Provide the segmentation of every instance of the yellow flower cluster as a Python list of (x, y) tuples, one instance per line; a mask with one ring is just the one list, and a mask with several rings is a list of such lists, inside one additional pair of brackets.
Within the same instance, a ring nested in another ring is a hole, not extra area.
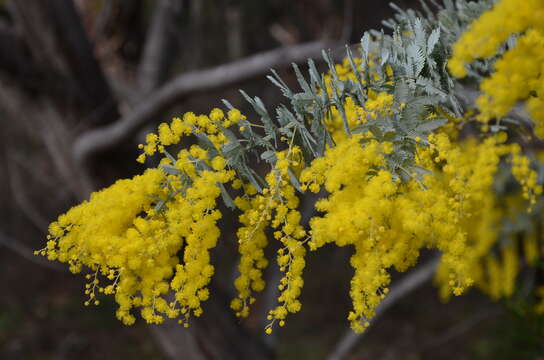
[(305, 251), (302, 238), (307, 234), (300, 224), (301, 216), (296, 209), (299, 203), (293, 185), (288, 181), (289, 175), (289, 170), (300, 167), (301, 151), (299, 147), (291, 145), (288, 150), (276, 153), (277, 161), (265, 179), (268, 186), (258, 195), (253, 187), (249, 187), (244, 197), (238, 197), (235, 201), (239, 208), (245, 212), (240, 217), (240, 221), (244, 226), (238, 230), (239, 246), (241, 257), (239, 268), (240, 275), (234, 283), (238, 291), (238, 297), (232, 301), (231, 306), (236, 311), (238, 316), (245, 317), (249, 314), (249, 305), (256, 300), (251, 295), (251, 290), (260, 291), (265, 287), (262, 278), (262, 270), (268, 263), (264, 256), (264, 248), (267, 244), (265, 229), (269, 227), (275, 229), (274, 238), (280, 241), (281, 245), (277, 257), (277, 262), (280, 269), (284, 274), (278, 286), (280, 293), (278, 300), (280, 304), (269, 312), (268, 318), (271, 322), (266, 329), (266, 333), (271, 333), (274, 322), (279, 319), (279, 325), (283, 326), (287, 314), (298, 312), (302, 306), (298, 300), (303, 283), (302, 274), (305, 264)]
[[(357, 78), (352, 68), (348, 58), (344, 58), (342, 63), (335, 64), (335, 70), (340, 80), (344, 81), (346, 80), (357, 81)], [(362, 63), (362, 59), (358, 58), (354, 58), (354, 64), (357, 68), (361, 68)], [(330, 74), (327, 74), (327, 80), (329, 83), (331, 78)], [(326, 88), (331, 90), (330, 82)]]
[(175, 294), (175, 302), (171, 304), (169, 311), (177, 311), (177, 306), (186, 319), (191, 311), (196, 317), (202, 313), (201, 302), (207, 299), (209, 294), (207, 287), (214, 272), (214, 268), (210, 263), (209, 250), (215, 247), (221, 232), (216, 225), (217, 220), (221, 218), (221, 213), (216, 209), (216, 200), (221, 192), (218, 184), (223, 184), (233, 179), (233, 171), (221, 169), (217, 171), (204, 170), (192, 179), (192, 185), (185, 190), (185, 194), (178, 194), (169, 204), (168, 208), (164, 213), (165, 220), (174, 234), (185, 243), (183, 254), (183, 262), (176, 265), (176, 271), (170, 285)]
[[(363, 146), (359, 143), (364, 135), (355, 135), (327, 151), (324, 157), (314, 160), (312, 166), (302, 171), (301, 180), (314, 192), (318, 192), (323, 185), (330, 196), (317, 202), (316, 209), (326, 214), (322, 217), (315, 217), (310, 220), (311, 234), (310, 248), (314, 250), (329, 243), (334, 243), (340, 246), (351, 245), (355, 246), (356, 252), (350, 261), (356, 271), (352, 280), (350, 294), (353, 300), (354, 310), (348, 317), (354, 330), (361, 331), (366, 326), (381, 298), (388, 290), (389, 277), (385, 270), (389, 266), (384, 264), (383, 256), (396, 250), (390, 240), (387, 223), (394, 204), (393, 196), (396, 192), (398, 185), (387, 171), (380, 171), (374, 177), (369, 174), (371, 168), (384, 166), (384, 146), (373, 140)], [(390, 258), (396, 254), (390, 254)]]
[(513, 294), (515, 286), (515, 280), (519, 272), (519, 264), (518, 255), (515, 247), (511, 243), (510, 245), (502, 248), (500, 256), (501, 254), (502, 261), (493, 255), (487, 256), (486, 261), (487, 278), (486, 281), (479, 284), (482, 290), (489, 295), (492, 299), (497, 300), (503, 297), (508, 297)]
[[(386, 92), (377, 93), (369, 89), (368, 94), (368, 100), (366, 101), (364, 106), (358, 106), (351, 97), (346, 98), (344, 109), (349, 128), (353, 129), (360, 125), (368, 123), (368, 117), (375, 119), (379, 116), (384, 117), (389, 116), (393, 108), (393, 96)], [(347, 135), (343, 126), (343, 119), (341, 114), (336, 107), (333, 107), (331, 111), (331, 116), (325, 119), (328, 131), (329, 131), (336, 142), (342, 141)]]
[[(519, 222), (521, 216), (526, 218), (523, 222), (527, 222), (526, 206), (527, 201), (520, 192), (509, 195), (500, 204), (495, 194), (490, 194), (481, 204), (481, 210), (472, 217), (467, 224), (467, 228), (474, 230), (467, 233), (467, 240), (468, 248), (466, 254), (471, 273), (478, 288), (495, 300), (512, 296), (515, 291), (515, 283), (523, 264), (520, 259), (524, 258), (526, 264), (530, 266), (536, 266), (540, 260), (544, 249), (536, 231), (531, 226), (539, 228), (540, 216), (530, 215), (532, 225), (527, 224), (519, 231), (501, 231), (505, 221), (514, 224)], [(516, 153), (517, 150), (515, 144), (511, 152)], [(517, 250), (522, 246), (523, 251)], [(438, 273), (439, 277), (445, 275)]]
[(524, 198), (530, 201), (529, 211), (531, 211), (532, 207), (536, 202), (537, 196), (542, 194), (542, 186), (538, 184), (537, 179), (538, 175), (535, 170), (531, 169), (529, 158), (521, 154), (521, 148), (516, 144), (512, 146), (512, 174), (520, 184), (522, 187), (522, 194)]
[[(540, 254), (539, 245), (539, 241), (535, 232), (530, 232), (525, 235), (523, 241), (523, 248), (525, 259), (528, 265), (533, 266), (537, 265), (539, 258)], [(541, 248), (544, 250), (544, 247)]]
[[(215, 108), (207, 115), (186, 114), (158, 127), (157, 133), (148, 135), (138, 162), (157, 153), (166, 154), (159, 167), (129, 180), (123, 180), (93, 195), (89, 201), (71, 209), (50, 226), (47, 247), (38, 253), (70, 264), (71, 271), (78, 272), (84, 266), (92, 269), (86, 289), (90, 302), (98, 303), (96, 291), (114, 295), (119, 306), (117, 315), (126, 325), (135, 322), (133, 310), (138, 308), (146, 322), (161, 323), (165, 317), (178, 318), (186, 326), (191, 315), (200, 316), (203, 303), (210, 295), (208, 287), (214, 271), (209, 252), (216, 246), (221, 233), (216, 222), (223, 216), (217, 208), (217, 200), (228, 183), (238, 194), (233, 203), (241, 212), (238, 232), (239, 274), (234, 284), (239, 295), (230, 302), (238, 317), (247, 317), (256, 293), (264, 289), (263, 271), (269, 265), (264, 251), (269, 244), (268, 231), (278, 240), (277, 264), (283, 276), (278, 285), (278, 305), (269, 311), (266, 332), (270, 334), (275, 323), (283, 327), (287, 314), (299, 312), (307, 248), (317, 250), (328, 244), (354, 247), (350, 262), (354, 270), (350, 291), (353, 307), (347, 317), (354, 331), (365, 331), (378, 306), (389, 290), (391, 268), (403, 272), (416, 263), (422, 248), (437, 249), (443, 254), (436, 274), (442, 298), (461, 294), (474, 283), (494, 298), (512, 295), (519, 268), (516, 241), (508, 241), (501, 249), (500, 257), (491, 254), (501, 235), (501, 222), (523, 198), (533, 207), (542, 191), (537, 174), (518, 145), (508, 144), (505, 132), (460, 139), (458, 128), (461, 121), (436, 106), (428, 117), (444, 116), (449, 124), (431, 134), (419, 135), (409, 141), (415, 153), (414, 163), (393, 161), (402, 144), (379, 140), (369, 131), (346, 134), (343, 126), (360, 130), (367, 122), (392, 116), (406, 106), (396, 104), (392, 93), (368, 90), (364, 105), (347, 96), (341, 108), (332, 107), (324, 119), (336, 145), (327, 147), (325, 155), (305, 164), (302, 148), (294, 143), (298, 133), (293, 129), (291, 139), (281, 138), (283, 150), (275, 150), (270, 170), (258, 186), (246, 176), (235, 172), (236, 163), (226, 150), (234, 135), (228, 128), (236, 125), (242, 134), (250, 124), (237, 108), (225, 113)], [(510, 162), (512, 175), (522, 186), (512, 203), (500, 203), (493, 188), (501, 163)], [(310, 219), (308, 232), (302, 223), (297, 189), (300, 182), (300, 193), (311, 192), (320, 195), (315, 207), (319, 214)], [(194, 134), (209, 144), (206, 148), (196, 145), (180, 150), (174, 157), (165, 149)], [(524, 246), (527, 262), (536, 264), (540, 250), (534, 235), (527, 235)], [(335, 69), (339, 78), (359, 81), (351, 70), (349, 62), (345, 61)], [(492, 37), (493, 49), (481, 54), (488, 57), (502, 41)], [(99, 285), (102, 276), (112, 281), (106, 286)], [(387, 67), (385, 76), (393, 77), (392, 69)], [(466, 55), (459, 55), (461, 63), (469, 61)], [(500, 9), (507, 0), (502, 0), (493, 11)], [(326, 91), (332, 94), (329, 76)]]
[[(353, 98), (347, 97), (343, 105), (343, 114), (335, 105), (331, 109), (330, 116), (326, 117), (325, 121), (327, 128), (335, 142), (339, 142), (346, 138), (347, 135), (344, 128), (344, 116), (350, 129), (354, 129), (368, 122), (368, 118), (376, 119), (378, 116), (383, 117), (389, 116), (394, 108), (393, 103), (393, 95), (386, 92), (377, 92), (371, 89), (366, 90), (368, 98), (363, 106), (357, 105)], [(336, 64), (335, 68), (337, 75), (340, 80), (350, 80), (356, 82), (358, 81), (347, 58), (345, 58), (341, 64)], [(325, 78), (327, 92), (331, 97), (333, 93), (332, 77), (329, 73)], [(376, 65), (371, 59), (368, 64), (370, 74), (376, 81), (379, 80), (379, 75), (372, 68)], [(354, 57), (354, 65), (358, 68), (362, 69), (361, 59)], [(386, 76), (392, 79), (393, 71), (388, 64), (386, 70)], [(360, 79), (362, 85), (366, 84), (366, 80)], [(385, 84), (393, 84), (391, 80)]]
[(542, 21), (544, 14), (544, 2), (537, 0), (518, 1), (514, 0), (500, 0), (493, 7), (474, 22), (468, 30), (453, 47), (453, 56), (449, 62), (449, 69), (453, 75), (461, 77), (467, 74), (465, 65), (479, 58), (489, 58), (494, 56), (498, 53), (499, 49), (509, 37), (515, 34), (519, 34), (514, 47), (507, 50), (495, 64), (495, 72), (481, 83), (480, 87), (484, 95), (478, 99), (477, 104), (481, 112), (479, 119), (484, 122), (505, 116), (518, 101), (525, 100), (529, 111), (536, 125), (535, 133), (540, 137), (544, 137), (544, 103), (542, 99), (544, 92), (544, 83), (541, 77), (544, 67), (544, 25)]
[[(97, 303), (95, 291), (114, 294), (119, 307), (116, 316), (126, 324), (132, 324), (135, 320), (130, 309), (140, 308), (142, 317), (149, 323), (161, 323), (165, 316), (172, 318), (184, 317), (179, 321), (186, 324), (191, 314), (198, 316), (202, 313), (201, 302), (209, 297), (207, 286), (215, 269), (210, 263), (209, 250), (216, 246), (221, 230), (215, 225), (221, 214), (216, 208), (216, 200), (221, 193), (220, 185), (233, 180), (234, 171), (227, 169), (227, 161), (220, 155), (210, 156), (206, 150), (194, 144), (190, 149), (182, 149), (175, 158), (164, 158), (160, 165), (168, 167), (168, 171), (160, 169), (147, 170), (144, 174), (129, 180), (122, 180), (108, 188), (92, 195), (89, 201), (73, 208), (51, 225), (48, 245), (40, 253), (54, 259), (69, 263), (73, 272), (79, 272), (82, 266), (88, 266), (95, 274), (86, 276), (93, 281), (85, 286), (91, 302)], [(161, 123), (157, 134), (148, 135), (141, 161), (158, 151), (165, 152), (165, 147), (179, 142), (182, 136), (195, 131), (204, 132), (218, 150), (228, 139), (217, 131), (219, 125), (227, 126), (238, 122), (243, 117), (238, 110), (231, 110), (225, 119), (222, 110), (214, 109), (209, 116), (186, 113), (182, 120), (175, 118), (170, 125)], [(102, 287), (99, 280), (100, 275), (110, 280), (112, 284)], [(174, 297), (173, 301), (168, 300), (172, 293)]]
[[(433, 172), (423, 176), (412, 173), (409, 181), (402, 182), (399, 177), (387, 170), (385, 158), (394, 150), (392, 144), (371, 139), (369, 134), (348, 137), (326, 152), (324, 157), (315, 159), (310, 166), (302, 171), (300, 178), (305, 187), (316, 193), (323, 187), (331, 195), (316, 202), (316, 209), (325, 215), (311, 219), (311, 250), (332, 242), (339, 246), (354, 245), (355, 251), (351, 263), (355, 270), (350, 292), (354, 308), (348, 317), (354, 330), (362, 331), (367, 327), (376, 307), (387, 292), (390, 279), (387, 269), (393, 266), (402, 272), (417, 261), (420, 250), (425, 247), (439, 249), (443, 254), (437, 275), (441, 286), (441, 293), (446, 299), (451, 293), (459, 295), (476, 281), (485, 282), (482, 264), (497, 240), (497, 230), (501, 214), (496, 208), (493, 184), (501, 159), (518, 151), (516, 146), (504, 144), (506, 137), (503, 133), (487, 137), (481, 141), (470, 139), (460, 142), (443, 132), (428, 136), (429, 147), (423, 146), (418, 147), (417, 164)], [(509, 255), (505, 275), (514, 280), (516, 274)], [(519, 164), (527, 169), (527, 163)]]
[[(431, 201), (429, 211), (433, 217), (432, 223), (439, 225), (433, 228), (438, 248), (444, 252), (441, 265), (451, 277), (448, 283), (455, 295), (461, 294), (466, 287), (472, 285), (474, 281), (470, 266), (473, 261), (477, 260), (478, 253), (472, 250), (468, 241), (469, 235), (474, 230), (468, 226), (474, 216), (483, 216), (481, 205), (487, 203), (488, 207), (493, 205), (488, 198), (494, 196), (492, 185), (498, 169), (500, 158), (508, 154), (510, 147), (500, 144), (507, 138), (501, 134), (488, 138), (481, 142), (470, 140), (459, 143), (454, 143), (444, 135), (439, 134), (430, 136), (431, 145), (430, 150), (438, 153), (431, 155), (432, 159), (441, 169), (441, 175), (426, 177), (426, 184), (430, 190), (443, 188)], [(473, 240), (477, 240), (478, 236), (472, 234)], [(478, 247), (477, 241), (472, 247)]]
[[(151, 206), (153, 201), (149, 196), (162, 196), (161, 182), (164, 181), (164, 174), (159, 170), (148, 170), (142, 175), (129, 180), (120, 180), (110, 187), (92, 195), (90, 200), (71, 209), (50, 225), (47, 246), (41, 253), (49, 258), (69, 263), (71, 272), (79, 272), (84, 265), (88, 267), (95, 273), (86, 277), (92, 280), (86, 287), (86, 291), (91, 301), (98, 305), (95, 292), (116, 293), (120, 307), (118, 314), (119, 318), (129, 325), (135, 319), (126, 312), (132, 305), (131, 296), (141, 290), (140, 300), (143, 309), (151, 309), (149, 294), (162, 289), (163, 281), (172, 275), (176, 252), (169, 238), (160, 239), (157, 235), (163, 230), (162, 223), (152, 218), (153, 210)], [(110, 285), (104, 287), (100, 286), (98, 276), (103, 276), (112, 281)], [(145, 285), (140, 288), (136, 285), (140, 278), (145, 280)]]
[(302, 275), (305, 264), (305, 258), (306, 251), (304, 244), (305, 231), (301, 224), (301, 215), (297, 208), (299, 200), (295, 193), (295, 189), (288, 179), (290, 167), (297, 168), (300, 162), (301, 152), (300, 148), (296, 146), (291, 146), (288, 151), (278, 152), (277, 161), (273, 170), (267, 175), (266, 179), (271, 195), (275, 193), (279, 195), (277, 199), (278, 203), (275, 209), (275, 214), (270, 225), (275, 229), (274, 238), (280, 241), (281, 245), (277, 255), (277, 263), (283, 275), (278, 286), (281, 294), (278, 298), (279, 304), (276, 308), (269, 311), (268, 319), (272, 321), (265, 330), (270, 333), (274, 322), (278, 320), (281, 327), (288, 313), (297, 313), (302, 306), (298, 299), (304, 282)]
[[(342, 62), (334, 65), (339, 80), (343, 81), (350, 80), (355, 82), (359, 81), (353, 70), (352, 65), (347, 57), (342, 60)], [(368, 77), (377, 82), (381, 78), (375, 68), (377, 66), (375, 54), (369, 54), (368, 66), (365, 70), (362, 58), (353, 57), (353, 65), (357, 68), (363, 71), (368, 71)], [(388, 80), (387, 84), (393, 84), (393, 70), (388, 63), (385, 67), (385, 74)], [(328, 91), (331, 90), (330, 82), (331, 76), (327, 73), (326, 79)], [(365, 79), (360, 79), (363, 86), (367, 83)]]
[(235, 203), (239, 209), (243, 211), (239, 218), (240, 223), (244, 226), (239, 228), (237, 233), (239, 244), (240, 261), (238, 267), (240, 274), (234, 283), (238, 293), (237, 298), (233, 299), (231, 303), (231, 308), (237, 312), (236, 315), (240, 317), (247, 317), (249, 314), (249, 305), (253, 303), (255, 299), (252, 295), (252, 291), (260, 292), (264, 289), (265, 283), (262, 277), (262, 270), (267, 267), (268, 262), (263, 251), (268, 244), (267, 236), (265, 231), (271, 220), (274, 201), (271, 197), (266, 198), (262, 195), (257, 195), (256, 189), (251, 185), (246, 185), (245, 195), (236, 198)]
[(198, 116), (191, 112), (185, 113), (182, 119), (175, 116), (170, 124), (164, 123), (160, 124), (158, 128), (158, 134), (151, 133), (146, 136), (146, 144), (140, 144), (139, 148), (143, 150), (142, 154), (137, 158), (137, 162), (144, 163), (147, 156), (151, 156), (158, 152), (163, 154), (166, 146), (178, 144), (184, 136), (194, 134), (205, 133), (218, 151), (228, 140), (224, 133), (220, 131), (222, 127), (227, 128), (246, 118), (238, 109), (231, 109), (228, 113), (226, 118), (222, 110), (215, 108), (207, 115), (202, 114)]
[[(515, 223), (519, 214), (524, 212), (526, 200), (530, 199), (528, 211), (541, 191), (540, 186), (536, 184), (536, 173), (530, 168), (528, 158), (521, 155), (518, 144), (500, 145), (506, 140), (504, 134), (499, 134), (480, 143), (462, 144), (462, 150), (468, 152), (466, 159), (472, 154), (482, 154), (470, 160), (475, 164), (456, 164), (456, 168), (472, 171), (479, 170), (471, 175), (473, 180), (483, 185), (471, 190), (467, 189), (463, 192), (465, 197), (463, 208), (465, 215), (459, 218), (457, 228), (464, 233), (463, 245), (459, 244), (458, 254), (462, 254), (462, 258), (451, 260), (453, 265), (448, 270), (444, 265), (448, 255), (447, 249), (441, 248), (445, 253), (440, 267), (437, 272), (441, 296), (446, 300), (451, 293), (445, 284), (456, 284), (453, 274), (464, 274), (468, 286), (472, 282), (493, 299), (512, 296), (515, 288), (515, 281), (520, 269), (517, 242), (512, 234), (500, 248), (500, 257), (495, 256), (492, 250), (497, 244), (501, 236), (503, 222), (507, 219)], [(513, 164), (512, 173), (522, 186), (522, 191), (501, 203), (497, 202), (497, 195), (492, 187), (494, 178), (498, 169), (490, 164), (486, 165), (480, 161), (498, 161), (498, 157), (508, 157)], [(539, 257), (538, 243), (533, 233), (524, 233), (515, 236), (523, 240), (526, 261), (530, 265), (534, 265)], [(526, 185), (529, 179), (534, 179), (530, 186)], [(481, 176), (487, 176), (488, 180), (482, 181)], [(482, 174), (482, 166), (488, 167)], [(460, 290), (454, 288), (454, 294)], [(473, 181), (467, 181), (467, 185)]]

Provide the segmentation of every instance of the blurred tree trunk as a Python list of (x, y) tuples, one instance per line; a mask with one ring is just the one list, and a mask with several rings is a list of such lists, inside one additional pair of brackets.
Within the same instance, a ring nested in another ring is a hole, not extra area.
[(171, 360), (183, 359), (192, 360), (268, 360), (275, 359), (275, 355), (271, 348), (264, 343), (261, 338), (249, 333), (235, 316), (229, 307), (229, 298), (216, 287), (212, 287), (211, 292), (215, 295), (206, 301), (204, 313), (201, 317), (193, 320), (189, 328), (184, 328), (174, 320), (170, 320), (158, 326), (151, 326), (152, 334), (163, 349), (163, 353)]

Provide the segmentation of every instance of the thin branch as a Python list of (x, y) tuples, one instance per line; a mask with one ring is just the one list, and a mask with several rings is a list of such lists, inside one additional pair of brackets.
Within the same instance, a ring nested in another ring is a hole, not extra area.
[(91, 179), (77, 169), (70, 152), (73, 136), (66, 122), (69, 115), (59, 113), (49, 99), (33, 98), (16, 86), (1, 78), (0, 83), (0, 108), (12, 119), (16, 119), (19, 123), (15, 129), (22, 127), (31, 139), (42, 143), (46, 150), (45, 154), (50, 156), (56, 172), (38, 173), (36, 167), (27, 157), (23, 158), (22, 152), (10, 151), (8, 155), (11, 161), (15, 162), (38, 182), (48, 186), (58, 186), (55, 179), (51, 178), (52, 174), (59, 175), (67, 185), (65, 188), (82, 200), (86, 198), (92, 187)]
[(60, 265), (56, 263), (51, 262), (33, 254), (33, 250), (20, 243), (18, 240), (12, 238), (0, 230), (0, 246), (4, 246), (15, 253), (19, 255), (25, 259), (35, 264), (49, 268), (58, 271), (66, 272), (66, 269)]
[(25, 54), (24, 44), (21, 38), (17, 33), (15, 28), (2, 22), (0, 25), (0, 49), (9, 49), (9, 51), (0, 51), (0, 70), (8, 77), (17, 81), (18, 86), (26, 90), (37, 90), (42, 82), (38, 67), (35, 61)]
[(151, 119), (167, 109), (176, 102), (188, 96), (213, 90), (240, 82), (267, 73), (271, 68), (286, 66), (294, 62), (300, 62), (312, 57), (318, 56), (321, 50), (331, 45), (320, 41), (305, 44), (277, 49), (254, 55), (210, 69), (186, 73), (178, 76), (154, 92), (144, 101), (139, 104), (128, 114), (111, 124), (85, 132), (74, 143), (73, 152), (75, 159), (83, 169), (87, 161), (93, 154), (112, 147), (131, 136)]
[(8, 164), (8, 175), (10, 187), (16, 203), (18, 206), (30, 221), (38, 230), (43, 231), (47, 229), (48, 223), (44, 216), (35, 208), (32, 201), (28, 197), (22, 185), (23, 183), (19, 171), (11, 161)]
[(27, 177), (31, 177), (33, 181), (35, 181), (45, 188), (48, 188), (58, 186), (58, 180), (51, 175), (44, 172), (36, 173), (35, 168), (33, 164), (29, 164), (27, 157), (19, 153), (11, 151), (4, 150), (8, 157), (8, 161), (13, 162), (20, 170), (24, 171), (23, 176)]
[[(377, 308), (375, 317), (373, 319), (374, 322), (392, 306), (401, 300), (431, 279), (439, 260), (438, 257), (434, 259), (411, 272), (395, 284), (387, 296)], [(355, 333), (351, 330), (347, 331), (340, 340), (327, 358), (327, 360), (340, 360), (345, 358), (359, 342), (368, 331), (368, 329), (363, 333)]]
[(500, 308), (495, 308), (491, 309), (484, 309), (468, 317), (462, 321), (454, 325), (441, 334), (422, 346), (421, 352), (427, 351), (441, 347), (447, 343), (464, 334), (483, 322), (483, 321), (487, 319), (498, 315), (502, 312)]
[(45, 130), (47, 126), (47, 131), (41, 131), (42, 139), (45, 146), (58, 172), (73, 193), (80, 200), (86, 199), (88, 195), (94, 188), (91, 179), (86, 171), (78, 171), (76, 168), (77, 164), (73, 164), (72, 159), (66, 149), (70, 149), (66, 139), (71, 138), (65, 125), (61, 120), (52, 107), (48, 107), (40, 119), (43, 123), (42, 125)]
[(267, 310), (267, 311), (263, 311), (260, 317), (260, 326), (258, 330), (261, 335), (261, 338), (264, 343), (271, 348), (275, 348), (278, 340), (278, 331), (275, 331), (270, 334), (266, 334), (263, 329), (271, 322), (267, 319), (268, 313), (268, 309), (274, 309), (278, 302), (278, 297), (280, 293), (278, 286), (283, 275), (277, 266), (271, 266), (267, 273), (266, 284), (268, 285), (263, 294), (263, 308)]

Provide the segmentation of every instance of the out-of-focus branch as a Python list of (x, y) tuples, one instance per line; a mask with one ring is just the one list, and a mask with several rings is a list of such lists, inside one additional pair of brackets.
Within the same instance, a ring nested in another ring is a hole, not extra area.
[(141, 95), (147, 94), (161, 84), (166, 78), (168, 66), (172, 61), (173, 56), (172, 51), (175, 45), (174, 36), (176, 32), (176, 23), (181, 17), (183, 0), (162, 0), (157, 3), (148, 31), (141, 61), (139, 67), (139, 86)]
[(483, 309), (454, 325), (425, 344), (421, 346), (420, 352), (431, 351), (441, 347), (458, 337), (465, 334), (472, 329), (477, 326), (490, 317), (494, 317), (500, 314), (501, 310), (498, 306), (491, 309), (487, 308)]
[(196, 71), (179, 75), (154, 92), (143, 102), (138, 105), (128, 114), (111, 124), (85, 132), (74, 142), (73, 153), (77, 162), (83, 167), (91, 155), (114, 146), (132, 135), (148, 121), (162, 112), (177, 101), (188, 96), (220, 88), (226, 86), (264, 74), (274, 67), (283, 67), (292, 63), (304, 61), (308, 58), (318, 56), (321, 50), (334, 44), (317, 41), (310, 43), (277, 49), (250, 56), (243, 59), (205, 70)]
[(74, 119), (92, 114), (88, 119), (90, 123), (105, 123), (110, 122), (118, 118), (117, 106), (108, 83), (95, 57), (93, 48), (82, 25), (79, 15), (72, 0), (54, 0), (46, 1), (18, 0), (8, 2), (7, 5), (21, 35), (32, 58), (46, 77), (40, 84), (46, 89), (53, 88), (49, 92), (55, 96), (49, 96), (52, 101), (63, 108), (69, 107), (75, 115)]
[[(375, 317), (373, 319), (374, 322), (392, 306), (431, 279), (439, 260), (437, 257), (411, 272), (391, 287), (391, 290), (387, 296), (377, 308)], [(345, 358), (363, 337), (367, 333), (355, 333), (349, 329), (342, 337), (326, 360), (340, 360)]]
[[(52, 185), (45, 183), (53, 181), (50, 174), (58, 175), (66, 185), (63, 189), (68, 189), (71, 194), (82, 200), (86, 199), (92, 188), (91, 179), (77, 169), (70, 153), (72, 134), (66, 121), (67, 115), (59, 113), (53, 104), (47, 100), (33, 98), (28, 94), (10, 81), (4, 81), (4, 77), (0, 76), (0, 109), (8, 118), (15, 119), (20, 122), (20, 126), (26, 130), (27, 134), (45, 148), (44, 154), (49, 155), (56, 171), (44, 175), (36, 173), (36, 169), (29, 168), (28, 159), (21, 159), (23, 152), (17, 152), (13, 146), (10, 152), (10, 160), (17, 161), (20, 167), (25, 169), (39, 182), (47, 187)], [(12, 138), (6, 138), (9, 143)]]
[(64, 182), (68, 185), (73, 194), (81, 201), (87, 199), (88, 195), (94, 188), (92, 180), (86, 171), (79, 171), (76, 164), (74, 164), (73, 159), (65, 149), (69, 149), (69, 142), (70, 137), (69, 132), (59, 116), (52, 107), (47, 107), (40, 120), (43, 123), (42, 128), (48, 130), (40, 132), (43, 142), (59, 175), (63, 178)]
[(13, 162), (8, 162), (8, 175), (10, 187), (16, 203), (18, 206), (30, 221), (36, 228), (42, 231), (47, 228), (48, 223), (44, 216), (35, 208), (32, 202), (28, 197), (22, 185), (23, 183), (18, 170)]
[(51, 262), (41, 257), (35, 256), (32, 249), (28, 248), (19, 241), (12, 238), (0, 230), (0, 246), (4, 246), (27, 260), (32, 262), (35, 264), (59, 271), (64, 271), (65, 273), (66, 269), (60, 265), (56, 263)]
[(0, 51), (0, 68), (4, 74), (17, 81), (19, 86), (29, 91), (36, 90), (41, 82), (41, 76), (35, 62), (25, 54), (24, 44), (21, 38), (16, 32), (14, 27), (8, 25), (2, 22), (0, 25), (0, 49), (9, 49), (9, 51)]

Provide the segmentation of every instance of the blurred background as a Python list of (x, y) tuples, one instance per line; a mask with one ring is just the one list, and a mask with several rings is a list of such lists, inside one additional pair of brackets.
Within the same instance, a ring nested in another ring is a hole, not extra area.
[[(1, 0), (0, 9), (0, 359), (332, 359), (536, 359), (541, 341), (533, 325), (522, 317), (523, 307), (514, 301), (496, 305), (474, 291), (445, 305), (440, 302), (425, 267), (411, 272), (410, 292), (401, 293), (364, 336), (353, 336), (347, 326), (346, 315), (349, 309), (350, 249), (330, 248), (310, 254), (300, 313), (287, 319), (287, 326), (267, 337), (263, 331), (264, 317), (274, 298), (274, 289), (266, 291), (257, 302), (252, 316), (240, 322), (227, 307), (232, 293), (236, 251), (235, 229), (237, 216), (226, 217), (224, 226), (229, 230), (213, 255), (222, 274), (213, 283), (212, 298), (205, 304), (205, 315), (186, 330), (174, 324), (149, 326), (140, 321), (128, 328), (116, 320), (114, 299), (104, 298), (100, 307), (84, 307), (83, 276), (70, 274), (65, 267), (32, 255), (32, 251), (44, 247), (47, 224), (70, 207), (87, 198), (92, 191), (108, 185), (116, 179), (142, 172), (145, 166), (136, 163), (137, 145), (158, 123), (187, 111), (207, 113), (224, 99), (251, 114), (238, 92), (240, 88), (261, 99), (271, 108), (282, 101), (280, 92), (264, 78), (274, 67), (290, 85), (296, 83), (289, 68), (290, 62), (305, 63), (307, 58), (320, 59), (320, 49), (327, 48), (340, 60), (347, 44), (357, 43), (365, 29), (381, 27), (380, 22), (393, 14), (387, 1), (329, 0), (47, 0)], [(418, 0), (396, 1), (401, 8), (418, 7)], [(278, 277), (272, 268), (266, 276), (272, 281)], [(400, 281), (406, 275), (393, 275)]]

